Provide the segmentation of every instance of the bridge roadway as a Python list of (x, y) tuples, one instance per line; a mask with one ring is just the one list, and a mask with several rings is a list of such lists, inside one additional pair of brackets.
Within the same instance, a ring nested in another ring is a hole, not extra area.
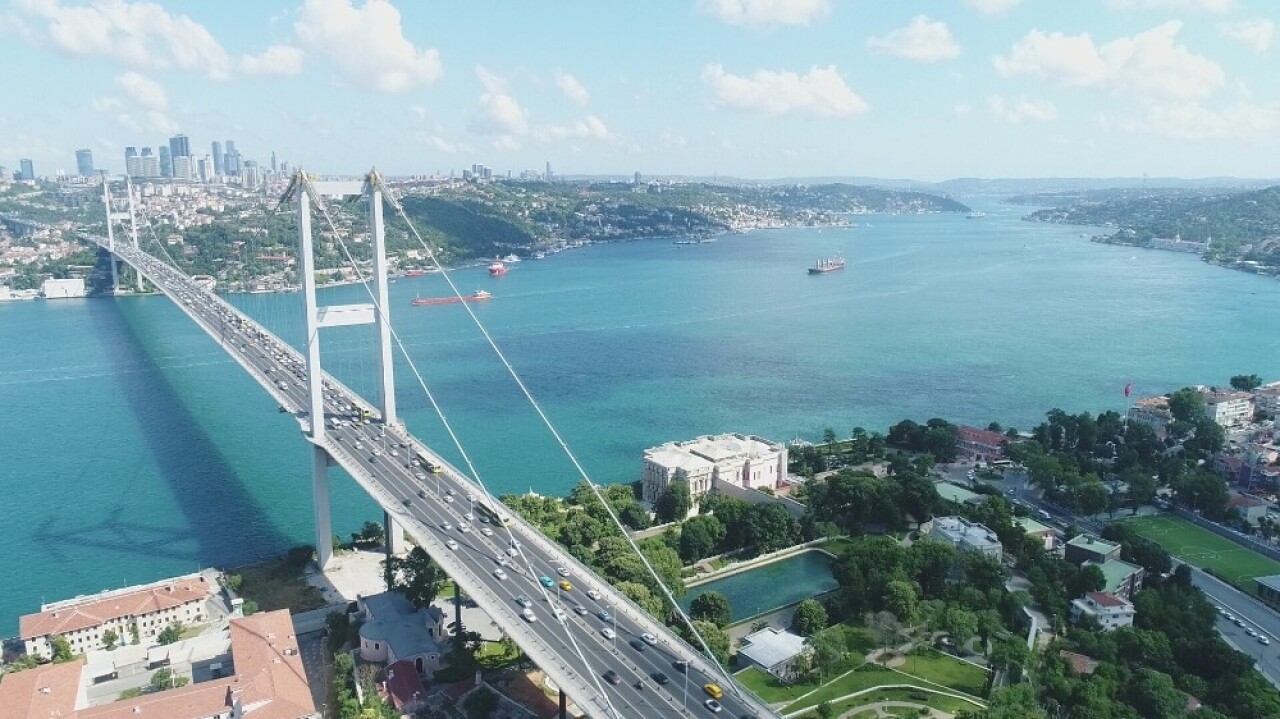
[[(408, 533), (581, 709), (591, 717), (650, 718), (682, 716), (778, 717), (768, 706), (735, 682), (725, 680), (697, 651), (512, 512), (508, 528), (473, 522), (470, 531), (459, 531), (478, 489), (464, 475), (437, 456), (399, 425), (358, 421), (358, 410), (374, 411), (368, 402), (326, 374), (325, 403), (329, 426), (320, 444)], [(305, 362), (298, 352), (212, 293), (196, 287), (189, 278), (145, 252), (117, 242), (114, 253), (134, 267), (186, 312), (308, 430)], [(724, 688), (722, 715), (711, 712), (702, 686), (713, 682)], [(573, 586), (570, 591), (544, 590), (538, 578), (545, 576), (558, 581), (565, 573)], [(444, 471), (429, 475), (411, 461), (414, 453), (432, 458)], [(530, 598), (535, 621), (523, 619), (517, 597)], [(508, 529), (522, 556), (508, 558)], [(107, 249), (106, 238), (81, 234), (81, 238)], [(602, 677), (610, 669), (622, 679), (614, 686)], [(654, 677), (662, 673), (670, 682), (660, 686)], [(612, 615), (607, 622), (597, 617), (603, 610)], [(607, 638), (604, 629), (614, 629), (614, 639)]]

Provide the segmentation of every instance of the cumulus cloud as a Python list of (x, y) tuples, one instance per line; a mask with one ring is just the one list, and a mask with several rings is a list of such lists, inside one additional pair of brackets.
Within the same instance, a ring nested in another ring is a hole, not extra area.
[(263, 52), (257, 55), (245, 55), (241, 57), (239, 64), (241, 71), (247, 75), (268, 76), (293, 76), (301, 73), (305, 55), (301, 49), (288, 45), (272, 45)]
[(573, 76), (567, 73), (557, 71), (555, 77), (556, 84), (564, 95), (574, 102), (580, 105), (585, 105), (589, 102), (590, 94), (586, 88)]
[(999, 96), (988, 96), (987, 103), (992, 115), (1001, 121), (1013, 124), (1021, 124), (1025, 122), (1047, 122), (1056, 119), (1056, 109), (1052, 102), (1045, 100), (1037, 100), (1020, 97), (1015, 100), (1008, 100)]
[(165, 110), (169, 104), (167, 94), (159, 83), (136, 72), (127, 72), (115, 77), (116, 85), (135, 103), (148, 110)]
[(1049, 33), (1033, 30), (1015, 44), (1008, 55), (994, 57), (993, 64), (998, 73), (1006, 77), (1023, 75), (1049, 78), (1069, 86), (1092, 88), (1153, 99), (1190, 100), (1209, 96), (1225, 81), (1225, 75), (1220, 66), (1203, 56), (1192, 53), (1184, 46), (1176, 44), (1176, 37), (1182, 26), (1182, 22), (1170, 21), (1147, 31), (1113, 40), (1098, 47), (1087, 33), (1069, 36), (1058, 32)]
[(924, 62), (931, 62), (957, 58), (962, 50), (944, 21), (932, 21), (927, 15), (917, 15), (904, 27), (892, 30), (883, 37), (872, 37), (867, 42), (867, 47), (874, 52), (890, 54), (901, 58)]
[(1269, 50), (1274, 36), (1275, 26), (1271, 20), (1259, 18), (1233, 22), (1227, 22), (1219, 24), (1218, 28), (1221, 35), (1245, 44), (1256, 53), (1261, 54)]
[(1111, 6), (1123, 9), (1138, 8), (1171, 11), (1195, 11), (1213, 14), (1226, 14), (1235, 8), (1235, 0), (1110, 0)]
[(808, 26), (814, 21), (828, 15), (832, 8), (832, 0), (698, 0), (696, 7), (702, 12), (710, 15), (723, 23), (740, 27), (757, 28), (786, 25), (797, 26)]
[(966, 5), (982, 14), (998, 14), (1006, 11), (1019, 4), (1023, 0), (965, 0)]
[(804, 75), (786, 71), (757, 70), (753, 76), (741, 76), (727, 73), (719, 63), (705, 66), (701, 79), (711, 89), (714, 104), (730, 109), (776, 116), (795, 113), (821, 117), (848, 118), (856, 117), (869, 109), (868, 104), (848, 87), (834, 66), (812, 68)]
[(335, 65), (344, 81), (355, 87), (368, 88), (385, 93), (400, 93), (435, 81), (444, 73), (437, 49), (418, 49), (404, 35), (399, 11), (389, 2), (382, 0), (368, 0), (362, 7), (356, 8), (350, 0), (308, 0), (299, 11), (294, 27), (300, 45), (309, 55), (327, 58)]
[(597, 116), (589, 115), (584, 118), (568, 125), (552, 125), (541, 127), (534, 131), (534, 137), (543, 142), (575, 138), (586, 138), (600, 140), (611, 140), (611, 135), (606, 125)]
[(1216, 111), (1204, 107), (1198, 103), (1172, 103), (1156, 104), (1147, 108), (1144, 117), (1124, 120), (1119, 126), (1125, 132), (1151, 134), (1182, 140), (1263, 140), (1271, 138), (1280, 128), (1280, 104), (1275, 103), (1264, 105), (1245, 102), (1235, 104)]
[(177, 69), (202, 73), (213, 79), (226, 79), (231, 63), (225, 50), (205, 27), (185, 15), (174, 15), (157, 3), (120, 0), (94, 0), (82, 5), (65, 5), (59, 0), (16, 0), (10, 24), (19, 31), (19, 36), (34, 44), (49, 46), (69, 55), (87, 57), (100, 57), (122, 66), (137, 69)]
[(528, 113), (510, 93), (505, 79), (493, 73), (483, 66), (477, 65), (475, 71), (483, 89), (480, 99), (480, 109), (474, 115), (471, 122), (471, 128), (477, 133), (510, 136), (522, 136), (529, 133)]

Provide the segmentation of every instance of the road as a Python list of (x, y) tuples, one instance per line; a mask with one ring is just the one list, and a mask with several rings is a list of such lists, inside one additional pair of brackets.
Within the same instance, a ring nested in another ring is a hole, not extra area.
[[(382, 425), (372, 407), (327, 374), (324, 381), (325, 431), (316, 443), (361, 484), (492, 618), (589, 716), (634, 718), (713, 715), (702, 687), (712, 682), (723, 688), (723, 715), (735, 717), (774, 717), (775, 713), (686, 644), (545, 537), (505, 509), (501, 511), (511, 517), (506, 526), (464, 520), (482, 493), (463, 475), (407, 433), (401, 425)], [(308, 428), (305, 362), (299, 353), (210, 292), (197, 288), (189, 278), (149, 255), (120, 242), (114, 250), (193, 318), (289, 412)], [(570, 591), (547, 590), (538, 578), (560, 579), (563, 575), (574, 585)], [(533, 621), (523, 618), (517, 597), (531, 598)], [(439, 474), (427, 473), (416, 457), (443, 468)], [(106, 248), (106, 239), (82, 234), (82, 238)], [(615, 685), (602, 678), (609, 669), (620, 675)], [(676, 662), (688, 662), (686, 672), (677, 671)], [(670, 683), (659, 687), (659, 674)]]

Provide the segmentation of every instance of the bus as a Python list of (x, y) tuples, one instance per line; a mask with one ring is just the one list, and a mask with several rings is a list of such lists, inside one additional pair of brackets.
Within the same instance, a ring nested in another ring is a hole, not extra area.
[(443, 466), (424, 454), (420, 453), (418, 455), (418, 463), (428, 471), (433, 474), (441, 474), (443, 470)]
[(506, 526), (510, 524), (511, 519), (504, 509), (494, 509), (487, 501), (476, 501), (475, 508), (482, 516), (487, 518), (496, 524), (500, 524)]

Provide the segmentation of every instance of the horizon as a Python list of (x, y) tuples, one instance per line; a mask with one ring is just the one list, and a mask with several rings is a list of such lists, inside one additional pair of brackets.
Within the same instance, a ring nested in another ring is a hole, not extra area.
[(244, 156), (266, 166), (273, 151), (292, 164), (354, 174), (373, 164), (393, 175), (444, 174), (478, 163), (513, 173), (551, 166), (558, 175), (642, 175), (749, 178), (872, 177), (934, 184), (948, 179), (1269, 178), (1280, 124), (1280, 79), (1269, 71), (1279, 7), (1259, 0), (1088, 0), (1088, 7), (1000, 0), (859, 6), (830, 0), (691, 0), (659, 6), (602, 7), (578, 0), (556, 13), (530, 7), (436, 8), (386, 0), (273, 0), (245, 9), (213, 5), (181, 7), (134, 0), (14, 0), (0, 10), (0, 61), (25, 70), (11, 77), (13, 97), (36, 98), (0, 114), (0, 166), (31, 158), (40, 177), (73, 172), (75, 150), (91, 149), (98, 168), (122, 172), (124, 147), (160, 146), (179, 132), (190, 137), (194, 158), (209, 153), (212, 141), (235, 140)]

